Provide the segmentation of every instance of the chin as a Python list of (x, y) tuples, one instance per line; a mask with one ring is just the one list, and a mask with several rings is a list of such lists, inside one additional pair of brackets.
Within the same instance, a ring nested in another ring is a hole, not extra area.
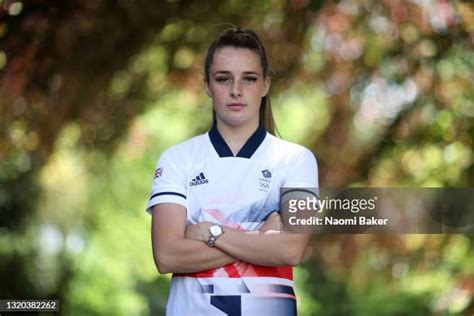
[[(224, 115), (218, 115), (217, 111), (216, 113), (217, 119), (226, 125), (234, 128), (238, 127), (251, 125), (254, 124), (258, 125), (258, 112), (254, 113), (250, 113), (245, 111), (239, 112), (229, 112), (225, 111), (227, 112), (221, 113)], [(255, 118), (257, 118), (257, 121), (255, 121)]]
[(250, 122), (243, 120), (221, 120), (225, 125), (236, 128), (237, 127), (245, 126), (246, 125), (250, 123)]

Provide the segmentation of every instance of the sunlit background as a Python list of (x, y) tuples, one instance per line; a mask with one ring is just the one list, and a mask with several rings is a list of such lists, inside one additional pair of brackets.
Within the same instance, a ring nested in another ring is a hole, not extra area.
[[(367, 186), (378, 187), (474, 187), (473, 141), (474, 133), (474, 4), (470, 1), (412, 0), (377, 1), (373, 0), (335, 1), (291, 0), (237, 1), (160, 1), (148, 0), (126, 1), (0, 0), (0, 298), (59, 298), (63, 315), (163, 315), (170, 276), (159, 275), (153, 263), (150, 238), (150, 218), (145, 211), (157, 158), (165, 148), (208, 130), (212, 116), (209, 99), (204, 92), (202, 83), (204, 54), (211, 40), (232, 24), (255, 28), (265, 42), (272, 72), (272, 102), (280, 137), (310, 147), (318, 158), (321, 187)], [(474, 315), (474, 237), (461, 235), (314, 235), (307, 260), (295, 272), (300, 315)]]

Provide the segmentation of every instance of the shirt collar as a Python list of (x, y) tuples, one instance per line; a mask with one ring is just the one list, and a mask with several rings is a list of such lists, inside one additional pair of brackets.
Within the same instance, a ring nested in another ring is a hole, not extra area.
[[(266, 134), (266, 130), (263, 126), (259, 126), (246, 142), (235, 157), (246, 158), (249, 159), (253, 155), (265, 138)], [(234, 157), (232, 152), (220, 133), (217, 128), (217, 125), (214, 121), (214, 123), (208, 134), (211, 142), (219, 157)]]

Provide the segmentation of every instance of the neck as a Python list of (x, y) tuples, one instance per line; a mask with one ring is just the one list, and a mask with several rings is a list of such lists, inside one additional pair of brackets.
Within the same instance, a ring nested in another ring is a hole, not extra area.
[(245, 126), (237, 126), (239, 127), (230, 126), (221, 122), (218, 119), (217, 124), (217, 128), (219, 132), (231, 150), (234, 155), (236, 155), (251, 136), (255, 132), (258, 127), (258, 121), (255, 123), (249, 124)]

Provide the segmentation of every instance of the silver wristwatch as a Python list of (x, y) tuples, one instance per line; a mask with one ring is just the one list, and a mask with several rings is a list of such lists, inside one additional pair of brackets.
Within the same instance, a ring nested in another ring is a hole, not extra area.
[(215, 244), (219, 236), (221, 236), (224, 232), (221, 226), (217, 225), (214, 225), (209, 228), (209, 231), (210, 235), (207, 242), (208, 246), (213, 247), (215, 247)]

